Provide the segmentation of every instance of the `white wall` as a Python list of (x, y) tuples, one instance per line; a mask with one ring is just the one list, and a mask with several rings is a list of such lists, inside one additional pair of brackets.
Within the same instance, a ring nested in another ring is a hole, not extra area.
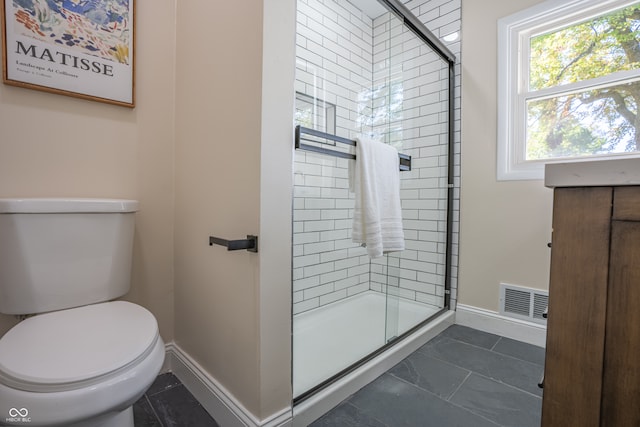
[(239, 239), (251, 234), (259, 235), (259, 195), (262, 69), (262, 1), (255, 0), (234, 4), (201, 1), (178, 2), (177, 17), (176, 93), (176, 136), (175, 159), (176, 170), (175, 277), (176, 343), (199, 363), (253, 413), (259, 413), (260, 399), (257, 387), (259, 371), (258, 301), (259, 273), (258, 256), (247, 251), (229, 252), (221, 246), (208, 246), (209, 235), (229, 239)]
[(293, 126), (291, 115), (294, 108), (294, 89), (291, 83), (294, 79), (295, 59), (295, 1), (266, 0), (264, 4), (263, 35), (263, 58), (270, 58), (262, 63), (262, 117), (260, 227), (261, 238), (259, 307), (260, 365), (259, 391), (261, 398), (260, 416), (272, 416), (279, 408), (290, 408), (292, 397), (292, 380), (291, 376), (292, 358), (291, 338), (292, 324), (291, 310), (292, 306), (291, 275), (292, 209), (293, 178), (291, 168), (293, 160), (292, 151)]
[(496, 131), (497, 109), (496, 95), (497, 63), (497, 20), (540, 2), (536, 0), (520, 0), (514, 1), (490, 0), (484, 1), (462, 0), (462, 54), (464, 59), (462, 69), (462, 155), (461, 220), (460, 230), (459, 303), (498, 312), (499, 296), (499, 284), (503, 282), (541, 289), (548, 289), (549, 261), (550, 252), (546, 245), (550, 240), (552, 191), (544, 187), (542, 181), (522, 181), (500, 182), (496, 181)]
[[(175, 180), (175, 342), (241, 405), (259, 421), (291, 405), (291, 304), (290, 281), (292, 126), (295, 17), (295, 0), (255, 0), (239, 2), (213, 2), (206, 0), (178, 2), (177, 15)], [(224, 247), (207, 245), (209, 236), (240, 240), (248, 234), (259, 235), (259, 252), (227, 251)]]
[[(140, 203), (136, 219), (132, 281), (132, 289), (125, 298), (149, 308), (158, 320), (162, 337), (167, 342), (173, 339), (174, 318), (173, 313), (173, 188), (175, 24), (175, 1), (137, 3), (135, 68), (136, 78), (136, 108), (132, 109), (0, 84), (0, 197), (105, 197), (138, 199)], [(0, 315), (0, 336), (16, 322), (13, 317)]]

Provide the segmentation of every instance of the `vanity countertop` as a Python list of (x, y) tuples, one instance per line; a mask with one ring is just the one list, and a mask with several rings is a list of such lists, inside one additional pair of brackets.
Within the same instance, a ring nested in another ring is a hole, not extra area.
[(621, 159), (559, 163), (550, 163), (545, 166), (545, 186), (550, 188), (561, 187), (590, 186), (613, 186), (640, 185), (640, 158)]

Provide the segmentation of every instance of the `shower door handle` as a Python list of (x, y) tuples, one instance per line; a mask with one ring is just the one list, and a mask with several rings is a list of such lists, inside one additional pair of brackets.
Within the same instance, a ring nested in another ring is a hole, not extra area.
[(221, 238), (210, 236), (209, 239), (209, 245), (211, 246), (215, 244), (227, 247), (227, 251), (241, 250), (245, 250), (256, 253), (258, 252), (258, 236), (252, 235), (247, 235), (247, 239), (235, 240), (229, 240)]

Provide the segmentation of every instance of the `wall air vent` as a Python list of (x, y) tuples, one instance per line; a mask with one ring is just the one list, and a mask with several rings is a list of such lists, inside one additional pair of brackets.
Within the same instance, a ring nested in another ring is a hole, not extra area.
[(545, 324), (546, 320), (543, 315), (548, 303), (548, 292), (542, 290), (500, 283), (500, 314), (505, 316), (538, 323)]

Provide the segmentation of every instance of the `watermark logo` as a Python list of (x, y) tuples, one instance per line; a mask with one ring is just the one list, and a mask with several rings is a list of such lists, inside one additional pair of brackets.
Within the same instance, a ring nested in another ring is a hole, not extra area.
[(9, 416), (12, 417), (27, 417), (28, 413), (28, 410), (25, 408), (18, 409), (14, 408), (11, 408), (9, 411)]
[(19, 422), (24, 423), (31, 423), (31, 417), (28, 417), (29, 413), (27, 408), (19, 408), (11, 407), (8, 412), (9, 417), (6, 418), (6, 422), (15, 423)]

